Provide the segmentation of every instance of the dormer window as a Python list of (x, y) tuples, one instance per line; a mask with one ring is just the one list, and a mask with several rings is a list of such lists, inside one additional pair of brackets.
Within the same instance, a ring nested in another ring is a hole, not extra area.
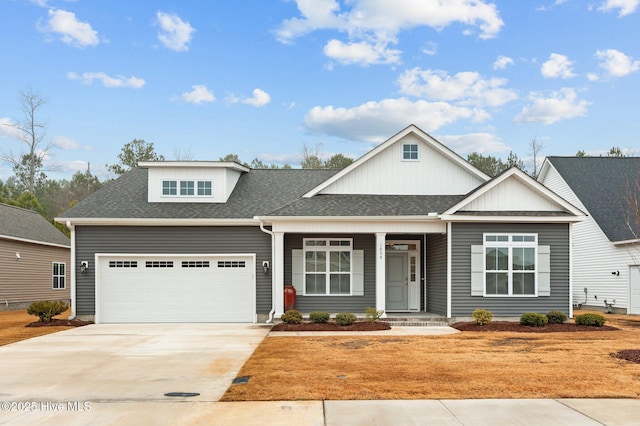
[(162, 196), (178, 196), (190, 197), (194, 196), (207, 197), (211, 197), (213, 192), (212, 189), (212, 181), (208, 180), (199, 181), (189, 180), (162, 180)]
[(183, 196), (193, 196), (194, 194), (194, 181), (181, 181), (180, 184), (180, 195)]
[(212, 194), (212, 182), (210, 181), (198, 181), (197, 186), (198, 184), (198, 195), (201, 196), (211, 196)]
[(418, 160), (418, 144), (403, 144), (403, 160)]
[(173, 180), (164, 180), (162, 184), (162, 195), (177, 195), (177, 181)]

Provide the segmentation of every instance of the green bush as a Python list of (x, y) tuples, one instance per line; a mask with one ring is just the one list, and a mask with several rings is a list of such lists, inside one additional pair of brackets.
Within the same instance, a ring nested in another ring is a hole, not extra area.
[(301, 323), (303, 318), (301, 313), (299, 311), (295, 310), (288, 310), (281, 316), (281, 320), (285, 323), (290, 324), (299, 324)]
[(311, 312), (309, 316), (310, 320), (315, 323), (325, 323), (329, 320), (330, 316), (330, 314), (326, 312)]
[(350, 325), (356, 321), (357, 319), (356, 315), (351, 313), (338, 313), (336, 316), (335, 320), (337, 324), (342, 326), (346, 326)]
[(365, 317), (367, 321), (372, 322), (377, 322), (381, 317), (384, 313), (384, 310), (376, 310), (375, 308), (371, 307), (366, 307), (365, 310)]
[(52, 301), (47, 300), (41, 301), (34, 302), (28, 307), (27, 312), (30, 315), (39, 316), (39, 322), (43, 322), (47, 323), (52, 321), (53, 317), (60, 314), (68, 309), (68, 304), (62, 301)]
[(520, 324), (522, 325), (534, 327), (540, 327), (545, 325), (548, 323), (548, 319), (546, 315), (535, 312), (525, 312), (520, 318)]
[(577, 325), (594, 326), (599, 327), (605, 325), (606, 319), (602, 315), (590, 313), (579, 315), (575, 317), (575, 322)]
[(548, 323), (553, 324), (561, 324), (567, 321), (568, 317), (567, 316), (564, 312), (560, 311), (550, 311), (546, 314), (548, 321)]
[(472, 313), (471, 315), (474, 320), (475, 324), (480, 325), (485, 325), (490, 323), (492, 319), (493, 315), (491, 311), (482, 309), (475, 309)]

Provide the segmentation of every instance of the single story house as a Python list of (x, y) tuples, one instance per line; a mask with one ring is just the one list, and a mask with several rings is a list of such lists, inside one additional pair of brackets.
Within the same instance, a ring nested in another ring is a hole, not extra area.
[(577, 307), (592, 307), (630, 314), (640, 314), (640, 236), (639, 232), (640, 214), (637, 204), (633, 207), (640, 199), (640, 157), (547, 157), (544, 162), (538, 180), (546, 186), (588, 214), (587, 220), (574, 224), (573, 243), (573, 300)]
[(145, 162), (79, 203), (57, 219), (70, 227), (72, 244), (71, 290), (74, 314), (100, 322), (266, 322), (283, 314), (285, 284), (297, 289), (296, 308), (304, 313), (314, 311), (363, 313), (368, 305), (389, 313), (429, 312), (449, 317), (468, 317), (475, 308), (489, 309), (497, 316), (518, 316), (527, 311), (561, 310), (571, 315), (571, 225), (584, 219), (585, 213), (515, 167), (492, 179), (413, 124), (340, 171), (296, 169), (255, 170), (233, 162), (180, 161)]
[(69, 274), (67, 267), (70, 263), (70, 242), (68, 238), (38, 213), (13, 206), (0, 203), (0, 271), (0, 311), (23, 309), (33, 302), (41, 300), (57, 300), (70, 301)]

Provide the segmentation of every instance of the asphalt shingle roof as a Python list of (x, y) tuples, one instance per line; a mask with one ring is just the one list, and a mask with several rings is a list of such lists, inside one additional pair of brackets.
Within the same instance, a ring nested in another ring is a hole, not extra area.
[(627, 202), (627, 195), (640, 175), (640, 157), (546, 157), (581, 201), (602, 230), (611, 242), (630, 240), (638, 238), (638, 228), (634, 213)]
[(46, 243), (70, 246), (70, 240), (54, 226), (38, 213), (17, 207), (4, 204), (0, 204), (0, 236), (4, 236)]
[(336, 173), (336, 170), (280, 169), (253, 170), (241, 176), (234, 190), (226, 203), (149, 203), (147, 189), (147, 168), (137, 168), (128, 172), (62, 214), (61, 218), (181, 218), (200, 219), (211, 218), (215, 219), (252, 218), (258, 215), (265, 215), (288, 204)]

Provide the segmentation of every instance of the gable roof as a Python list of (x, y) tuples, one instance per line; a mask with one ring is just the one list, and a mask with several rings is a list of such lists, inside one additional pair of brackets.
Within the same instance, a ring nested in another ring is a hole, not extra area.
[[(552, 216), (560, 218), (570, 216), (577, 220), (581, 220), (586, 215), (582, 211), (516, 167), (511, 167), (473, 190), (457, 203), (443, 213), (443, 218), (455, 218), (459, 220), (462, 215), (472, 218), (482, 215), (489, 216), (495, 216), (497, 211), (502, 216), (530, 216), (534, 217), (547, 216)], [(500, 187), (507, 187), (513, 183), (517, 183), (518, 193), (516, 201), (511, 200), (508, 192), (504, 193), (499, 192)], [(479, 202), (486, 196), (493, 195), (490, 200), (484, 203)], [(478, 206), (483, 205), (493, 207), (490, 209), (478, 210)], [(528, 196), (522, 193), (528, 191)]]
[(640, 178), (640, 157), (558, 157), (552, 156), (546, 158), (544, 167), (549, 163), (561, 176), (574, 193), (580, 200), (610, 241), (614, 242), (634, 240), (638, 238), (639, 230), (635, 220), (627, 221), (634, 216), (626, 200), (627, 194), (636, 180)]
[(258, 169), (243, 173), (226, 203), (172, 203), (148, 202), (148, 174), (146, 168), (135, 168), (88, 197), (78, 204), (65, 212), (56, 220), (74, 219), (252, 219), (256, 216), (266, 214), (285, 205), (298, 198), (304, 193), (337, 172), (333, 170), (278, 169)]
[(378, 156), (382, 152), (403, 138), (410, 134), (416, 135), (421, 141), (425, 143), (471, 175), (482, 181), (486, 181), (491, 178), (485, 174), (456, 153), (444, 145), (416, 126), (412, 124), (377, 146), (345, 168), (339, 171), (330, 178), (313, 188), (304, 195), (305, 198), (312, 197), (320, 193), (334, 183), (360, 167), (374, 157)]
[(50, 223), (46, 219), (36, 212), (5, 204), (0, 204), (0, 238), (4, 238), (20, 240), (48, 245), (53, 245), (69, 247), (71, 242), (67, 237)]

